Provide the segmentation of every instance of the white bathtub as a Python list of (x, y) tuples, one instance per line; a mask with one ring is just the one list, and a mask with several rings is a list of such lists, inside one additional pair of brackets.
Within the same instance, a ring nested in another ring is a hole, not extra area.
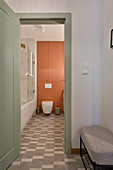
[(31, 118), (33, 114), (36, 110), (36, 99), (33, 100), (26, 104), (22, 106), (21, 107), (21, 130), (22, 130)]

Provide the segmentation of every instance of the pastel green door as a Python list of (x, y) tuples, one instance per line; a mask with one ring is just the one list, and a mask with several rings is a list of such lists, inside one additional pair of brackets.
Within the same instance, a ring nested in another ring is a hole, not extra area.
[(0, 0), (0, 170), (4, 170), (18, 157), (20, 148), (20, 77), (19, 72), (20, 68), (19, 45), (20, 47), (19, 34), (20, 30), (19, 21), (16, 15), (8, 6), (3, 0)]

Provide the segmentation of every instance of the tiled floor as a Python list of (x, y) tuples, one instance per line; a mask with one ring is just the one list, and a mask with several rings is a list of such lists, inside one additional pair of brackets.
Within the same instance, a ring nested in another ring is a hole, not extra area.
[(68, 156), (64, 154), (64, 115), (62, 114), (58, 116), (53, 114), (49, 116), (42, 114), (32, 117), (32, 118), (23, 130), (21, 134), (21, 148), (20, 155), (17, 159), (8, 169), (9, 170), (84, 170), (82, 162), (79, 155), (68, 155)]

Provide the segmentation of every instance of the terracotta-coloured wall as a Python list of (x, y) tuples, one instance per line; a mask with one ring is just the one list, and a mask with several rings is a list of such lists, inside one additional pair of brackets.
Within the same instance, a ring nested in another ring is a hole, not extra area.
[[(61, 111), (63, 112), (63, 99), (64, 81), (64, 42), (60, 42), (62, 41), (58, 42), (37, 42), (37, 105), (41, 106), (42, 101), (53, 101), (54, 103), (52, 112), (56, 111), (55, 110), (56, 105), (57, 106), (61, 107)], [(47, 89), (45, 88), (45, 84), (52, 84), (52, 88), (51, 89)]]

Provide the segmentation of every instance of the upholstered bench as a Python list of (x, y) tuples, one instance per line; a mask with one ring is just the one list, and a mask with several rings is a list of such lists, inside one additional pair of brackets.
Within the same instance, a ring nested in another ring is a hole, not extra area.
[[(88, 126), (81, 129), (80, 140), (80, 155), (82, 159), (83, 163), (85, 167), (85, 169), (87, 169), (85, 163), (85, 162), (83, 158), (83, 154), (85, 154), (87, 154), (93, 166), (93, 169), (96, 169), (96, 167), (109, 168), (109, 167), (113, 169), (113, 133), (112, 133), (108, 130), (100, 126)], [(83, 145), (84, 147), (86, 152), (84, 153), (83, 153), (82, 148)]]

